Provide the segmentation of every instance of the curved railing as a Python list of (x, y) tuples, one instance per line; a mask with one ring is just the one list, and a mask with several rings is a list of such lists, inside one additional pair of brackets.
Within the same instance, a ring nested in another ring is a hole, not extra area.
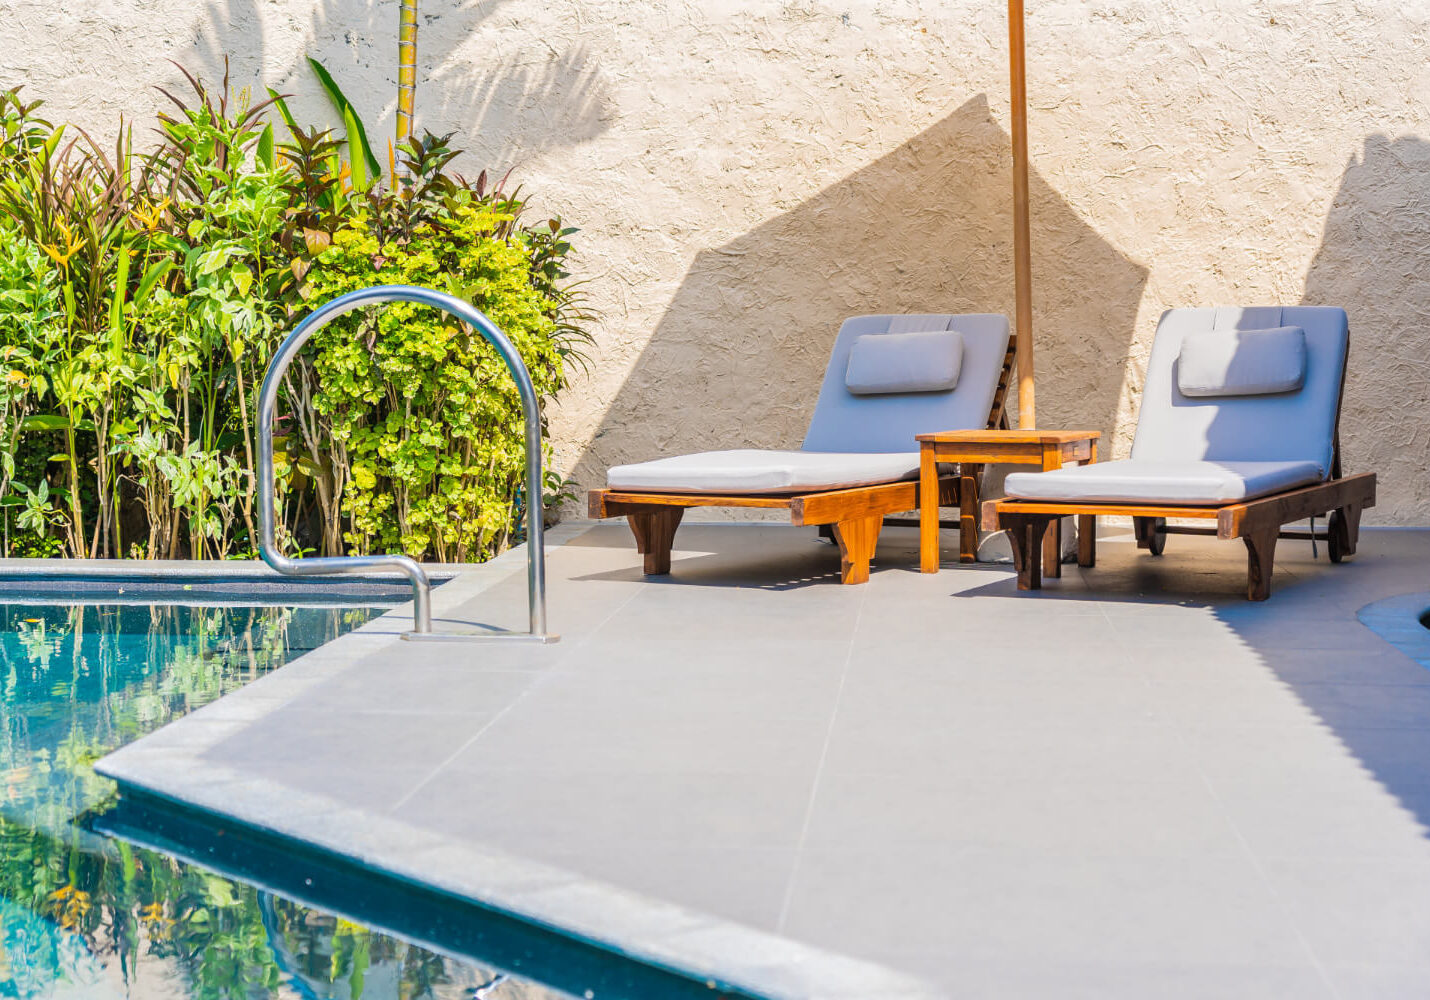
[[(386, 569), (398, 570), (411, 580), (414, 593), (414, 638), (532, 638), (549, 641), (546, 623), (543, 529), (541, 428), (537, 397), (526, 367), (510, 340), (482, 313), (467, 302), (449, 294), (414, 286), (384, 285), (348, 293), (325, 304), (307, 316), (282, 343), (269, 364), (260, 393), (258, 411), (258, 472), (260, 557), (279, 574), (298, 576), (349, 574)], [(290, 559), (276, 547), (273, 424), (280, 384), (294, 356), (314, 334), (338, 317), (354, 309), (397, 301), (412, 302), (443, 310), (477, 330), (501, 355), (518, 387), (524, 413), (526, 460), (526, 523), (530, 633), (498, 633), (479, 636), (437, 634), (431, 631), (431, 582), (419, 563), (405, 555), (346, 556)]]

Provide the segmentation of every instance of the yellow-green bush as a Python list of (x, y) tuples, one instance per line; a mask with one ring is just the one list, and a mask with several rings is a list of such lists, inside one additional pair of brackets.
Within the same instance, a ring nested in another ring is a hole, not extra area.
[[(313, 306), (349, 290), (385, 283), (421, 284), (457, 294), (485, 312), (517, 344), (543, 401), (559, 391), (584, 340), (581, 313), (563, 270), (571, 232), (556, 219), (526, 226), (520, 198), (450, 172), (454, 151), (444, 137), (413, 138), (395, 154), (402, 170), (384, 180), (364, 171), (357, 186), (340, 138), (295, 124), (280, 99), (257, 105), (193, 81), (196, 98), (161, 117), (159, 147), (136, 154), (127, 130), (111, 152), (46, 121), (13, 90), (0, 98), (0, 551), (29, 553), (54, 540), (74, 556), (227, 557), (252, 553), (256, 521), (254, 409), (259, 381), (279, 341)], [(476, 333), (431, 310), (400, 304), (334, 322), (293, 367), (284, 389), (278, 447), (281, 536), (288, 549), (355, 553), (403, 551), (420, 558), (480, 561), (510, 539), (521, 498), (523, 441), (519, 401), (502, 362)]]

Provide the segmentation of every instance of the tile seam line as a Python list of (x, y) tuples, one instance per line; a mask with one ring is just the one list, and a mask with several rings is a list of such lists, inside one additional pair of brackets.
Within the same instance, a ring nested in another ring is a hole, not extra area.
[[(484, 723), (465, 741), (397, 801), (386, 810), (387, 815), (393, 815), (404, 806), (473, 745), (494, 725), (541, 687), (552, 683), (553, 673), (543, 672), (538, 679)], [(635, 589), (616, 606), (584, 637), (574, 643), (572, 649), (578, 649), (589, 641), (616, 615), (638, 596), (641, 590)]]
[[(850, 639), (848, 643), (839, 682), (807, 801), (795, 850), (793, 864), (789, 874), (775, 927), (776, 934), (787, 935), (786, 925), (792, 904), (817, 797), (824, 777), (829, 749), (855, 652), (855, 643), (867, 602), (867, 590), (861, 594)], [(866, 588), (873, 585), (873, 580), (865, 584)]]
[[(1264, 866), (1219, 794), (1187, 739), (1185, 730), (1159, 708), (1158, 715), (1188, 756), (1191, 765), (1240, 845), (1245, 857), (1250, 861), (1262, 884), (1274, 901), (1278, 912), (1291, 930), (1304, 955), (1334, 1000), (1344, 1000), (1343, 996), (1330, 977), (1292, 913), (1288, 902), (1272, 883)], [(1148, 675), (1142, 683), (1155, 695), (1162, 686)], [(1215, 610), (1210, 610), (1210, 616), (1215, 622), (1225, 625), (1218, 617)], [(1263, 668), (1270, 669), (1261, 655), (1255, 655)], [(1103, 616), (1116, 632), (1110, 616), (1104, 609)], [(1126, 654), (1135, 658), (1135, 653), (1129, 649)]]

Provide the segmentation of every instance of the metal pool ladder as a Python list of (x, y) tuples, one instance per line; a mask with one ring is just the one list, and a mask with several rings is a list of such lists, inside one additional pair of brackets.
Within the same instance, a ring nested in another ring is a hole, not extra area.
[[(414, 629), (402, 636), (411, 640), (489, 642), (556, 642), (558, 637), (547, 632), (545, 596), (541, 429), (537, 397), (527, 369), (509, 338), (474, 306), (452, 295), (412, 285), (383, 285), (344, 294), (315, 310), (283, 341), (269, 365), (261, 388), (258, 412), (258, 476), (261, 559), (280, 574), (298, 576), (352, 574), (381, 569), (396, 569), (411, 581), (414, 593)], [(275, 538), (275, 480), (273, 450), (273, 426), (279, 388), (294, 356), (313, 335), (336, 318), (354, 309), (397, 301), (412, 302), (446, 311), (478, 331), (499, 353), (517, 384), (524, 413), (526, 461), (526, 508), (529, 632), (434, 633), (431, 618), (431, 583), (421, 565), (406, 555), (345, 556), (292, 559), (279, 552)]]

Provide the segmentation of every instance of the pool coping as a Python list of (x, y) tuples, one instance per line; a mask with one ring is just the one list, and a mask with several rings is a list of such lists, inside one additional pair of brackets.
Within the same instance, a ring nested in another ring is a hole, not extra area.
[[(100, 759), (94, 770), (125, 788), (322, 850), (390, 878), (429, 887), (582, 940), (633, 960), (762, 997), (909, 1000), (947, 996), (943, 991), (914, 976), (646, 896), (545, 864), (428, 831), (266, 779), (257, 779), (205, 758), (205, 753), (237, 730), (269, 714), (359, 659), (384, 651), (406, 657), (413, 649), (400, 638), (412, 619), (409, 601), (280, 669)], [(433, 617), (439, 619), (491, 586), (525, 569), (525, 545), (510, 549), (488, 563), (462, 569), (433, 594)], [(546, 533), (548, 549), (562, 545), (591, 528), (589, 521), (561, 523)]]

